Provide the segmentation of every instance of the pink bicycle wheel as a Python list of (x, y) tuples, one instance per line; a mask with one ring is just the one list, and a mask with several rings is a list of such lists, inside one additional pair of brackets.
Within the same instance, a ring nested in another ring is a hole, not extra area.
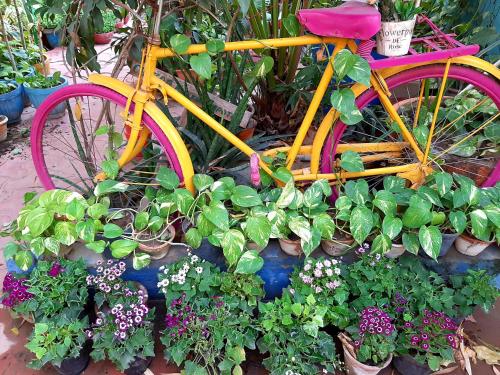
[[(469, 67), (451, 65), (442, 104), (445, 111), (439, 114), (435, 133), (440, 135), (431, 144), (431, 155), (440, 155), (454, 142), (458, 142), (467, 136), (480, 126), (487, 123), (477, 135), (484, 137), (479, 139), (474, 138), (480, 145), (467, 144), (460, 147), (459, 151), (449, 157), (436, 160), (441, 168), (447, 171), (465, 175), (475, 180), (478, 186), (494, 186), (500, 179), (500, 156), (498, 152), (500, 122), (497, 117), (500, 106), (500, 83), (493, 78)], [(339, 120), (332, 128), (332, 132), (325, 142), (322, 152), (320, 167), (321, 173), (332, 173), (337, 155), (337, 146), (342, 143), (364, 143), (389, 141), (394, 142), (403, 141), (401, 135), (387, 122), (388, 116), (384, 109), (376, 105), (377, 94), (372, 88), (360, 96), (356, 102), (359, 109), (363, 112), (364, 119), (359, 125), (347, 126)], [(386, 80), (392, 95), (391, 99), (410, 128), (416, 112), (418, 96), (422, 80), (427, 80), (430, 111), (423, 114), (421, 109), (418, 125), (421, 139), (426, 140), (424, 127), (432, 118), (432, 100), (436, 97), (445, 68), (441, 63), (412, 69), (395, 75)], [(418, 161), (412, 149), (404, 150), (405, 154), (387, 161), (378, 163), (375, 167), (415, 162)], [(464, 113), (466, 115), (451, 125), (452, 118)], [(456, 109), (456, 115), (453, 111), (451, 118), (448, 113)], [(374, 176), (371, 180), (380, 179), (380, 176)], [(413, 128), (414, 136), (418, 133)]]
[[(31, 146), (33, 162), (41, 184), (47, 189), (64, 188), (76, 190), (88, 194), (94, 186), (93, 178), (104, 160), (117, 157), (123, 149), (127, 141), (127, 130), (120, 115), (126, 104), (127, 98), (112, 90), (101, 86), (90, 84), (77, 84), (62, 88), (48, 97), (36, 112), (31, 129)], [(182, 172), (178, 158), (167, 136), (150, 116), (145, 111), (141, 123), (151, 131), (151, 136), (142, 153), (121, 171), (117, 179), (137, 185), (154, 179), (154, 168), (159, 163), (173, 169), (182, 181)], [(129, 111), (133, 113), (133, 103)]]

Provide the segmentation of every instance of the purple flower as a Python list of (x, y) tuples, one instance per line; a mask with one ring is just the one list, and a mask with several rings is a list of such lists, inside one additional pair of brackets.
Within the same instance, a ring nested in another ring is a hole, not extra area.
[(429, 348), (429, 344), (425, 343), (424, 342), (421, 346), (421, 348), (427, 351)]
[(64, 270), (60, 263), (56, 262), (54, 262), (51, 268), (48, 272), (48, 275), (52, 277), (56, 277), (61, 273), (64, 271)]

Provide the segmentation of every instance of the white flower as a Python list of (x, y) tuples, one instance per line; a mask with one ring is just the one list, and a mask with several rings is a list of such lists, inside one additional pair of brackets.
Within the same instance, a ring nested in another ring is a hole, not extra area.
[(296, 358), (294, 356), (290, 359), (294, 362), (296, 361)]
[(158, 282), (157, 285), (158, 288), (161, 288), (163, 286), (163, 282)]
[(311, 269), (311, 265), (310, 264), (306, 264), (304, 267), (304, 271), (309, 271)]
[(165, 266), (160, 266), (159, 269), (159, 271), (163, 271), (165, 268)]
[(318, 286), (315, 288), (315, 292), (318, 293), (322, 292), (322, 288)]
[(335, 274), (340, 275), (341, 271), (340, 268), (335, 268), (334, 270)]
[(320, 269), (316, 269), (314, 272), (314, 276), (318, 278), (322, 276), (323, 275), (321, 270)]
[(200, 274), (203, 272), (203, 268), (201, 267), (197, 267), (196, 270), (197, 273)]
[(292, 288), (289, 289), (289, 290), (292, 295), (295, 294), (295, 290)]
[(326, 259), (325, 261), (324, 259), (324, 264), (326, 267), (330, 267), (331, 265), (331, 264), (330, 260)]
[(332, 276), (333, 274), (333, 273), (332, 269), (328, 268), (325, 272), (327, 276)]
[(316, 262), (316, 267), (317, 269), (321, 269), (323, 268), (323, 264), (320, 260), (317, 264)]
[(194, 255), (191, 257), (191, 264), (194, 264), (192, 263), (198, 262), (199, 258), (198, 256)]
[(336, 265), (338, 262), (336, 259), (332, 259), (331, 261), (332, 265)]

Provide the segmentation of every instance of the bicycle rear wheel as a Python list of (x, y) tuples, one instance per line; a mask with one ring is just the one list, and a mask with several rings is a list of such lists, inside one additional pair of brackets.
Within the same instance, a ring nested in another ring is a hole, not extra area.
[[(435, 130), (430, 149), (431, 167), (436, 170), (443, 170), (467, 176), (473, 179), (478, 186), (491, 186), (500, 180), (500, 83), (494, 78), (468, 67), (451, 65), (443, 98), (440, 104)], [(387, 79), (388, 86), (392, 94), (391, 101), (423, 151), (428, 138), (432, 116), (437, 105), (438, 94), (445, 70), (445, 64), (437, 64), (419, 67), (402, 72)], [(340, 144), (361, 143), (404, 142), (398, 128), (393, 125), (386, 111), (380, 105), (376, 105), (377, 93), (371, 88), (357, 99), (357, 104), (364, 116), (364, 120), (357, 125), (347, 126), (340, 121), (334, 124), (332, 132), (323, 147), (320, 168), (322, 173), (340, 172), (338, 151)], [(368, 162), (364, 162), (364, 169), (391, 166), (405, 165), (418, 162), (414, 149), (407, 147), (397, 154), (391, 154), (387, 159), (377, 160), (374, 153), (359, 153)], [(377, 185), (383, 176), (378, 175), (365, 178), (373, 185)], [(423, 100), (418, 100), (423, 89)]]
[[(61, 188), (74, 190), (86, 195), (90, 195), (95, 186), (94, 178), (100, 170), (101, 164), (106, 159), (117, 158), (127, 144), (127, 133), (121, 113), (125, 109), (127, 98), (117, 92), (101, 86), (90, 84), (78, 84), (65, 87), (50, 95), (38, 109), (34, 118), (31, 133), (31, 145), (33, 162), (41, 184), (47, 189)], [(171, 167), (183, 181), (182, 169), (176, 153), (168, 137), (150, 116), (144, 111), (142, 121), (142, 125), (151, 131), (151, 135), (141, 154), (123, 168), (116, 179), (137, 186), (137, 196), (140, 197), (141, 187), (154, 183), (155, 169), (158, 164)], [(65, 108), (63, 116), (56, 119), (51, 119), (53, 113)], [(134, 105), (132, 104), (129, 111), (133, 113)]]

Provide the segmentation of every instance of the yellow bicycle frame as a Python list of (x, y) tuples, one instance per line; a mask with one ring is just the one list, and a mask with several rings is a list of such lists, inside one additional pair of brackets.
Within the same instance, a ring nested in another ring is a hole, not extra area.
[[(422, 151), (410, 131), (403, 122), (390, 100), (390, 93), (385, 82), (388, 77), (419, 65), (401, 66), (371, 72), (371, 83), (387, 113), (400, 129), (404, 142), (386, 142), (378, 143), (339, 145), (336, 152), (341, 153), (347, 150), (380, 153), (361, 157), (365, 161), (381, 160), (397, 155), (403, 148), (410, 147), (418, 158), (418, 162), (399, 166), (367, 169), (361, 172), (346, 172), (326, 174), (318, 173), (322, 147), (332, 127), (340, 114), (333, 109), (324, 117), (313, 141), (312, 145), (302, 145), (334, 73), (333, 62), (337, 53), (346, 47), (356, 54), (357, 47), (353, 40), (314, 36), (302, 36), (286, 38), (229, 42), (225, 43), (224, 51), (235, 51), (326, 44), (335, 44), (335, 49), (325, 70), (293, 143), (290, 147), (281, 147), (266, 151), (263, 155), (273, 155), (280, 151), (287, 152), (287, 168), (293, 173), (295, 181), (310, 181), (320, 179), (336, 180), (388, 174), (396, 174), (409, 180), (414, 184), (421, 182), (432, 170), (429, 164), (429, 149), (432, 136), (429, 137), (426, 149)], [(139, 153), (149, 137), (149, 130), (141, 125), (143, 110), (155, 120), (165, 133), (178, 157), (182, 171), (186, 188), (195, 191), (192, 184), (193, 168), (189, 153), (182, 139), (176, 129), (154, 103), (154, 90), (161, 92), (166, 100), (170, 97), (181, 105), (235, 147), (249, 157), (257, 152), (250, 147), (180, 92), (155, 76), (157, 60), (176, 56), (175, 52), (168, 48), (163, 48), (151, 43), (145, 48), (138, 84), (136, 89), (118, 80), (96, 74), (90, 76), (90, 82), (108, 87), (120, 93), (128, 98), (125, 118), (131, 129), (129, 141), (119, 160), (120, 167), (127, 164)], [(446, 63), (446, 69), (438, 99), (440, 104), (447, 77), (448, 70), (451, 64), (460, 64), (473, 66), (500, 78), (499, 70), (492, 65), (480, 59), (470, 56), (465, 56), (442, 61), (435, 61), (419, 64)], [(310, 155), (310, 168), (295, 170), (291, 169), (299, 155)], [(196, 44), (190, 46), (185, 54), (189, 55), (202, 53), (208, 51), (206, 45)], [(369, 88), (359, 84), (355, 84), (352, 88), (357, 98)], [(271, 176), (273, 172), (264, 161), (259, 158), (259, 166)], [(134, 115), (128, 115), (128, 107), (132, 101), (135, 105)], [(433, 134), (437, 115), (436, 110), (431, 127), (431, 135)]]

